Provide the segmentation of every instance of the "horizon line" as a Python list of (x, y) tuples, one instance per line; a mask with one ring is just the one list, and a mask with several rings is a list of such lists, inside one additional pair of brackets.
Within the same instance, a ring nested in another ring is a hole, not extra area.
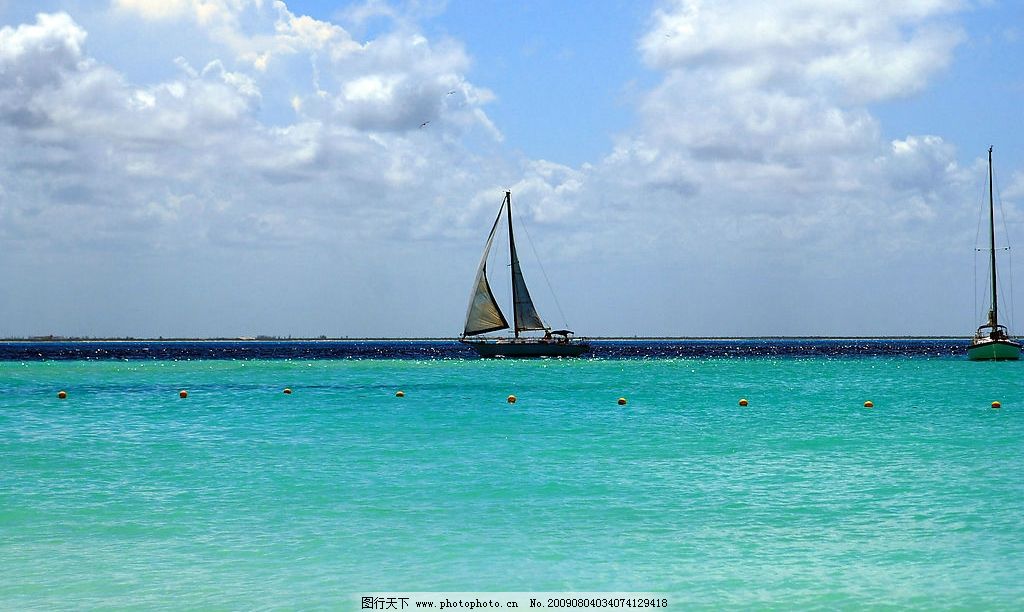
[[(193, 337), (73, 336), (46, 335), (46, 336), (3, 337), (0, 342), (255, 342), (355, 342), (378, 341), (447, 341), (456, 342), (461, 338), (457, 336), (343, 336), (333, 337), (321, 336), (311, 337), (273, 336), (227, 336)], [(926, 340), (966, 340), (973, 336), (937, 334), (939, 335), (763, 335), (741, 336), (665, 336), (661, 335), (647, 336), (632, 335), (594, 336), (577, 336), (579, 340), (605, 341), (652, 340), (711, 340), (715, 341), (726, 340)]]

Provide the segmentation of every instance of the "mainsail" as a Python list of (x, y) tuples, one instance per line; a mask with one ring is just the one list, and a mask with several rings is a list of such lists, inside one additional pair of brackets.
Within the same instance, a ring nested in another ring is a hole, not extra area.
[(515, 246), (512, 226), (510, 193), (506, 192), (506, 203), (508, 207), (508, 226), (510, 249), (512, 285), (515, 332), (518, 337), (518, 331), (535, 330), (546, 330), (546, 326), (540, 317), (534, 305), (526, 285), (521, 269)]
[(509, 325), (498, 305), (489, 286), (486, 274), (486, 266), (489, 253), (504, 207), (503, 203), (487, 240), (479, 266), (467, 313), (464, 334), (468, 336), (506, 329)]

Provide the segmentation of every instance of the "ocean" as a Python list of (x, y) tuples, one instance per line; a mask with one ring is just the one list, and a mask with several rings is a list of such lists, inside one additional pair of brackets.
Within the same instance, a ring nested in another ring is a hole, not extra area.
[(359, 594), (371, 592), (646, 592), (663, 594), (672, 609), (773, 608), (1021, 609), (1024, 596), (1024, 363), (967, 362), (964, 340), (761, 340), (596, 342), (593, 357), (575, 360), (479, 360), (453, 342), (196, 342), (0, 343), (0, 609), (359, 609)]

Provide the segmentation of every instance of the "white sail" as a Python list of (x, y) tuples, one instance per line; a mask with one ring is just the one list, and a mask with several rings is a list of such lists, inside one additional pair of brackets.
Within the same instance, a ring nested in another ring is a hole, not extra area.
[(489, 286), (486, 275), (486, 264), (498, 224), (504, 208), (504, 202), (499, 211), (485, 246), (476, 277), (467, 312), (464, 335), (475, 335), (508, 328), (509, 325), (498, 305)]

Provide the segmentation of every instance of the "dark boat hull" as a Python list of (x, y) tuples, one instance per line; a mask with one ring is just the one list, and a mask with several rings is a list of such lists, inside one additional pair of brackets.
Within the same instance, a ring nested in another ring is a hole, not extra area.
[(997, 340), (987, 339), (974, 342), (968, 349), (968, 356), (969, 360), (1020, 360), (1021, 344), (1013, 341), (1000, 339)]
[(565, 342), (523, 341), (482, 341), (462, 340), (463, 343), (473, 348), (483, 358), (531, 358), (554, 357), (578, 357), (590, 350), (589, 344), (582, 342)]

